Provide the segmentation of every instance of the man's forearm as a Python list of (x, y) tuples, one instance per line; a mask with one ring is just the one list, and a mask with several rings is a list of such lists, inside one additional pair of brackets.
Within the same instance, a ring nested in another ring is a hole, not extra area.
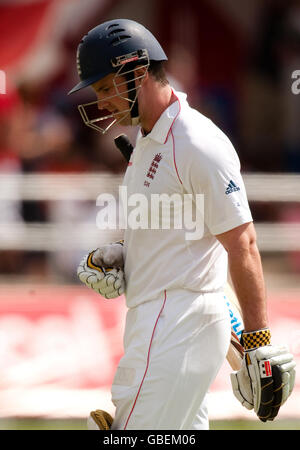
[(257, 330), (268, 326), (266, 299), (265, 285), (261, 261), (260, 255), (255, 242), (251, 242), (247, 248), (241, 247), (228, 252), (229, 268), (232, 282), (241, 307), (245, 329), (247, 331)]

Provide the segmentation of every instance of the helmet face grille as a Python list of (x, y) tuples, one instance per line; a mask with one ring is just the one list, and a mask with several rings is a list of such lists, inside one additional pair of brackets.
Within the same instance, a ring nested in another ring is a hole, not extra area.
[[(104, 114), (99, 114), (98, 103), (99, 105), (99, 100), (84, 104), (78, 105), (79, 112), (85, 124), (90, 127), (104, 134), (114, 125), (121, 123), (126, 117), (131, 116), (132, 125), (133, 124), (137, 125), (139, 118), (131, 115), (136, 103), (141, 84), (135, 88), (134, 84), (136, 80), (142, 80), (146, 75), (150, 62), (148, 57), (147, 61), (140, 67), (145, 69), (143, 75), (134, 75), (134, 68), (130, 68), (129, 70), (124, 72), (125, 65), (121, 64), (118, 70), (114, 76), (113, 83), (115, 91), (111, 96), (106, 97), (101, 101), (106, 101), (111, 100), (117, 97), (124, 99), (128, 102), (128, 107), (118, 112), (106, 114), (108, 113), (104, 109)], [(128, 84), (128, 78), (131, 74), (132, 76), (133, 87)], [(123, 86), (126, 86), (125, 91), (121, 93)], [(133, 123), (134, 120), (137, 123)]]

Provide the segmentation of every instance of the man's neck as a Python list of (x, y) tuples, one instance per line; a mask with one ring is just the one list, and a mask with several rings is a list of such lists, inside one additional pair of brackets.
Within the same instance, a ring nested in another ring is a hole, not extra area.
[(154, 126), (157, 121), (164, 111), (173, 103), (178, 100), (169, 84), (162, 87), (156, 87), (150, 91), (146, 92), (143, 97), (139, 102), (140, 116), (141, 126), (143, 137), (150, 133)]

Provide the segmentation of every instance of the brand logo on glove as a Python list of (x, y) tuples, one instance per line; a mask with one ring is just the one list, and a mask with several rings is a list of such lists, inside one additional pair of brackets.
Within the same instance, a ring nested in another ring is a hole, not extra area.
[(263, 360), (259, 362), (260, 372), (261, 379), (262, 378), (267, 378), (272, 376), (272, 370), (270, 362), (270, 360)]

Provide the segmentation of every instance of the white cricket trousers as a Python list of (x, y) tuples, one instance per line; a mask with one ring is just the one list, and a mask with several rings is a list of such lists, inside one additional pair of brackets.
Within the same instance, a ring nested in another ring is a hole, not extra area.
[(229, 347), (231, 330), (229, 313), (224, 298), (224, 293), (200, 293), (184, 290), (172, 290), (163, 292), (159, 298), (141, 304), (127, 311), (124, 339), (124, 354), (119, 363), (112, 386), (112, 400), (116, 409), (112, 430), (200, 430), (209, 429), (206, 395), (226, 356)]

